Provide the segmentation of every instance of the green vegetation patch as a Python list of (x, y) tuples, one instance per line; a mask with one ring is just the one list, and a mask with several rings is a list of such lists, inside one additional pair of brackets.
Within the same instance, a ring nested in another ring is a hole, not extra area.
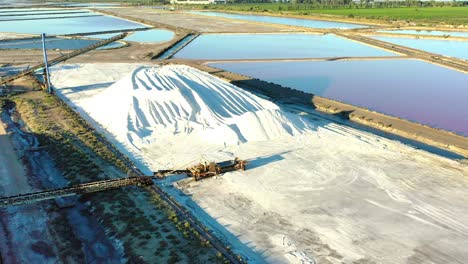
[(274, 4), (270, 3), (262, 4), (257, 3), (255, 4), (238, 4), (216, 5), (209, 5), (197, 6), (198, 9), (222, 10), (231, 11), (262, 12), (297, 15), (333, 15), (347, 17), (357, 17), (370, 19), (391, 20), (403, 20), (419, 22), (446, 23), (449, 24), (468, 24), (468, 7), (458, 6), (426, 7), (390, 7), (368, 8), (361, 8), (358, 4), (337, 6), (333, 8), (326, 6), (311, 4)]
[(307, 13), (312, 14), (316, 13), (319, 14), (326, 14), (348, 16), (362, 17), (374, 19), (399, 20), (414, 20), (432, 22), (440, 22), (462, 24), (468, 24), (468, 7), (438, 7), (416, 8), (405, 7), (407, 8), (388, 8), (344, 9), (311, 10)]
[(127, 187), (119, 190), (112, 190), (91, 195), (82, 196), (82, 202), (91, 201), (93, 205), (92, 213), (99, 216), (99, 219), (109, 227), (109, 235), (117, 238), (123, 243), (128, 263), (223, 263), (224, 258), (216, 258), (217, 250), (206, 244), (200, 234), (186, 222), (179, 219), (174, 211), (162, 200), (158, 196), (152, 188)]

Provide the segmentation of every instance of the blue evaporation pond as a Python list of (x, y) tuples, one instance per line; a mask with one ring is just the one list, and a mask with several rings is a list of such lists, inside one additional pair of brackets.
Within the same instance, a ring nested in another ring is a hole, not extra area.
[(332, 61), (272, 62), (209, 63), (209, 65), (218, 68), (289, 87), (309, 93), (343, 102), (401, 118), (468, 136), (468, 74), (413, 59), (390, 59), (388, 60)]
[(373, 38), (384, 41), (425, 51), (442, 55), (459, 58), (467, 60), (468, 58), (468, 41), (447, 40), (429, 39), (402, 38), (398, 37), (391, 37), (375, 36), (371, 38)]
[(448, 36), (459, 37), (468, 37), (468, 32), (462, 32), (442, 31), (436, 31), (416, 30), (380, 30), (376, 32), (403, 34), (423, 35), (443, 36), (450, 35)]
[(332, 35), (294, 34), (207, 34), (198, 37), (175, 55), (176, 58), (195, 59), (245, 59), (294, 58), (316, 58), (353, 56), (396, 56), (396, 54), (380, 49), (372, 47)]
[(293, 18), (280, 17), (259, 15), (249, 15), (235, 14), (218, 12), (192, 11), (189, 13), (210, 16), (227, 18), (251, 21), (268, 23), (286, 25), (297, 26), (311, 28), (337, 28), (344, 29), (361, 28), (368, 27), (370, 26), (350, 23), (337, 22), (316, 20)]
[(103, 16), (101, 15), (96, 13), (90, 12), (85, 12), (81, 13), (72, 13), (52, 14), (31, 15), (23, 16), (0, 16), (0, 22), (3, 21), (8, 21), (11, 23), (16, 23), (16, 21), (27, 20), (34, 20), (47, 19), (68, 18), (78, 17), (89, 16)]
[(50, 13), (68, 13), (85, 12), (89, 12), (88, 10), (84, 10), (72, 9), (74, 10), (66, 9), (23, 9), (19, 10), (9, 11), (6, 9), (2, 9), (4, 10), (0, 10), (0, 16), (4, 16), (23, 15), (38, 15)]
[(28, 12), (24, 13), (20, 12), (6, 13), (0, 13), (0, 17), (4, 18), (5, 17), (18, 17), (22, 16), (31, 17), (40, 16), (44, 16), (48, 14), (54, 15), (58, 14), (69, 15), (86, 13), (90, 13), (90, 11), (84, 10), (75, 10), (71, 11), (59, 11), (39, 12), (31, 12), (33, 13)]
[(144, 25), (117, 18), (106, 16), (100, 16), (96, 17), (69, 18), (57, 19), (47, 19), (16, 21), (0, 21), (0, 32), (26, 33), (27, 34), (39, 34), (43, 32), (47, 34), (64, 34), (81, 33), (105, 31), (140, 28), (144, 28)]
[(61, 8), (0, 8), (0, 14), (18, 12), (22, 13), (37, 12), (41, 12), (60, 11), (75, 11), (73, 10)]
[[(55, 38), (48, 38), (46, 41), (46, 48), (49, 50), (53, 50), (57, 49), (64, 50), (74, 50), (83, 48), (96, 43), (101, 40), (79, 39)], [(9, 40), (0, 42), (0, 49), (42, 49), (42, 42), (40, 38), (34, 39)], [(106, 49), (120, 47), (125, 44), (118, 42), (114, 42), (105, 46)]]

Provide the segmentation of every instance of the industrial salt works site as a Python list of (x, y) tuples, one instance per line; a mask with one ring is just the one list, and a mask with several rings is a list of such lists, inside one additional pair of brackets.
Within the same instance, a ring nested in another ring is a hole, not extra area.
[(183, 5), (125, 2), (85, 3), (29, 1), (0, 1), (0, 263), (370, 263), (468, 263), (468, 24), (412, 23), (404, 19), (384, 20), (344, 16), (320, 15), (301, 16), (287, 13), (224, 11), (221, 4)]

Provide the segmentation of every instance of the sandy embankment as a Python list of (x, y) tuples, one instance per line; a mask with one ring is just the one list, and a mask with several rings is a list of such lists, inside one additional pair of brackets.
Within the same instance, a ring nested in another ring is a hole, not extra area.
[[(3, 40), (14, 39), (19, 38), (23, 38), (35, 36), (31, 34), (21, 34), (6, 32), (0, 32), (0, 41)], [(35, 35), (36, 37), (38, 36), (36, 35)]]
[(13, 146), (11, 140), (6, 132), (4, 128), (3, 123), (0, 123), (0, 149), (2, 150), (0, 153), (0, 175), (2, 178), (2, 195), (13, 195), (19, 193), (24, 193), (32, 190), (31, 189), (26, 178), (24, 169), (17, 157)]
[[(0, 241), (1, 257), (5, 263), (17, 262), (30, 263), (37, 261), (44, 263), (52, 263), (56, 261), (56, 258), (52, 258), (39, 254), (32, 249), (33, 245), (38, 245), (38, 243), (47, 243), (52, 245), (52, 238), (51, 233), (46, 223), (49, 219), (46, 212), (40, 207), (27, 205), (22, 207), (0, 208)], [(0, 196), (7, 196), (34, 191), (35, 189), (28, 181), (25, 169), (18, 159), (13, 142), (5, 130), (2, 120), (0, 122)]]
[[(37, 263), (55, 263), (61, 259), (73, 262), (77, 260), (86, 259), (91, 262), (106, 260), (114, 263), (123, 260), (123, 249), (112, 239), (108, 238), (96, 218), (87, 216), (82, 213), (85, 208), (82, 203), (76, 202), (75, 206), (61, 211), (53, 201), (43, 202), (0, 208), (0, 238), (0, 249), (4, 263)], [(68, 185), (62, 174), (54, 165), (48, 152), (41, 150), (30, 151), (30, 149), (37, 148), (38, 140), (34, 134), (23, 132), (27, 129), (20, 127), (19, 123), (24, 124), (16, 114), (12, 119), (6, 110), (1, 115), (1, 121), (7, 125), (8, 136), (1, 134), (5, 132), (2, 127), (0, 131), (0, 142), (2, 149), (0, 153), (0, 196), (8, 196), (61, 187)], [(70, 251), (64, 253), (65, 249)]]
[[(146, 171), (177, 167), (203, 158), (220, 160), (237, 156), (250, 160), (249, 169), (194, 183), (185, 183), (183, 189), (192, 196), (181, 200), (210, 226), (230, 231), (245, 245), (252, 247), (268, 261), (276, 263), (319, 262), (376, 262), (380, 263), (425, 262), (434, 261), (444, 263), (467, 261), (468, 215), (466, 208), (468, 201), (468, 168), (465, 164), (412, 148), (401, 143), (301, 113), (287, 112), (280, 106), (236, 87), (210, 75), (185, 66), (144, 67), (134, 70), (136, 66), (75, 65), (73, 70), (62, 68), (55, 71), (53, 78), (60, 95), (65, 97), (88, 119), (94, 122), (115, 143)], [(98, 68), (102, 73), (113, 72), (114, 77), (104, 76), (105, 81), (94, 78), (94, 82), (104, 86), (89, 85), (85, 72)], [(209, 216), (205, 215), (193, 206), (195, 201)], [(234, 247), (237, 252), (251, 254)], [(216, 221), (217, 225), (210, 225), (210, 221)]]

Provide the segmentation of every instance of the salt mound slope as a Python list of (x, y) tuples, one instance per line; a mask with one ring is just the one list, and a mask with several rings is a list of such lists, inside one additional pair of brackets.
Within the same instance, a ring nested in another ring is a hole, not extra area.
[(139, 149), (143, 148), (147, 145), (170, 140), (174, 141), (175, 137), (190, 136), (193, 141), (205, 141), (215, 144), (237, 144), (249, 141), (261, 141), (284, 136), (292, 136), (308, 131), (313, 128), (311, 123), (295, 115), (280, 110), (278, 106), (271, 102), (254, 95), (209, 74), (187, 66), (179, 65), (169, 65), (160, 67), (140, 67), (96, 96), (82, 102), (81, 107), (87, 111), (90, 116), (121, 142), (127, 142)]

